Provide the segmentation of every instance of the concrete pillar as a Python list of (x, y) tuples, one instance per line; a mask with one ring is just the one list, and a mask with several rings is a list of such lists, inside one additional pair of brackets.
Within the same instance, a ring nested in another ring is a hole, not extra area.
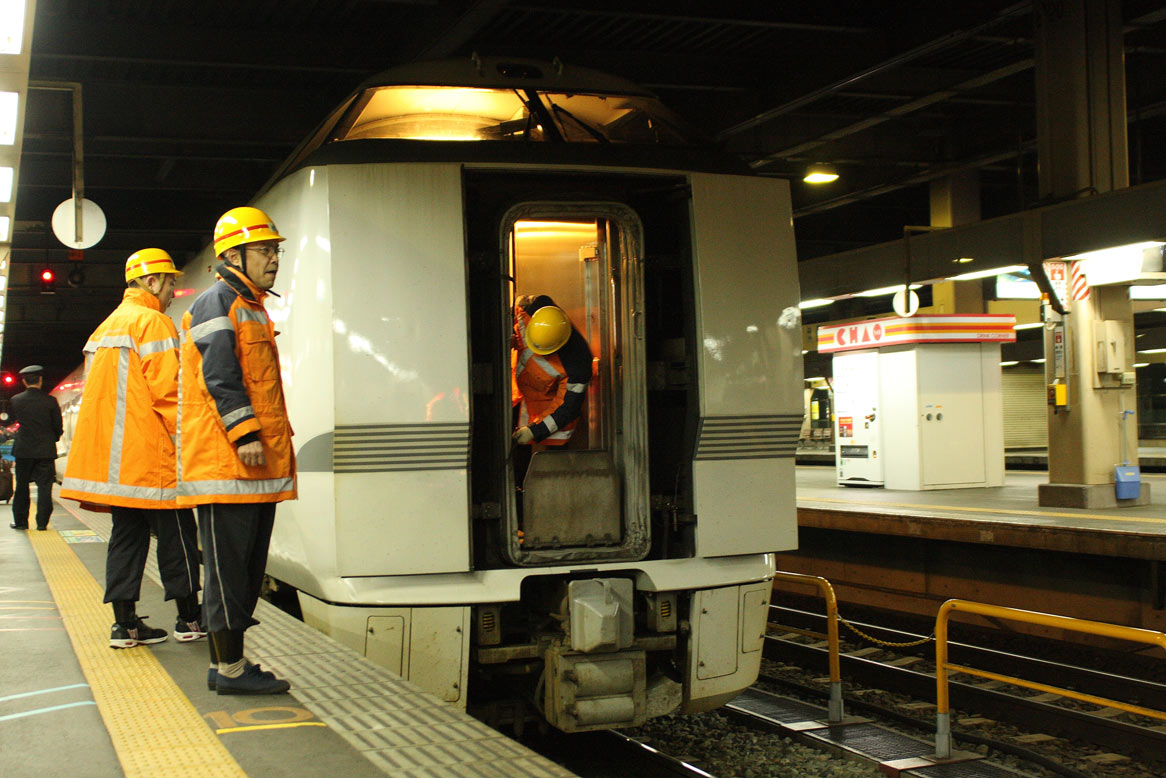
[[(1120, 0), (1049, 0), (1033, 5), (1036, 22), (1036, 76), (1039, 182), (1042, 197), (1057, 199), (1088, 196), (1128, 186), (1123, 47)], [(1122, 408), (1136, 409), (1136, 391), (1110, 376), (1098, 376), (1094, 361), (1095, 340), (1109, 327), (1119, 326), (1133, 349), (1133, 315), (1127, 287), (1095, 287), (1088, 301), (1074, 301), (1070, 314), (1064, 317), (1065, 349), (1064, 376), (1059, 379), (1068, 386), (1068, 409), (1049, 409), (1049, 483), (1040, 486), (1039, 503), (1044, 506), (1096, 508), (1117, 506), (1113, 488), (1114, 467), (1125, 459), (1137, 463), (1136, 422), (1130, 420), (1126, 451), (1120, 451), (1119, 413)], [(1045, 329), (1046, 377), (1049, 384), (1056, 380), (1053, 330)], [(1148, 486), (1143, 486), (1143, 498), (1128, 504), (1149, 502)]]
[[(930, 227), (952, 227), (981, 221), (980, 188), (979, 172), (975, 170), (967, 170), (933, 180), (930, 185)], [(984, 313), (984, 305), (981, 280), (958, 282), (943, 282), (932, 285), (932, 307), (936, 313)], [(953, 265), (951, 269), (953, 275), (963, 272), (959, 265)]]

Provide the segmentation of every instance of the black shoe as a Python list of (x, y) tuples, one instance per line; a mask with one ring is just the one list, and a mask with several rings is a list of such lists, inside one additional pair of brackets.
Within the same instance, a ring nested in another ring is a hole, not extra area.
[[(215, 691), (217, 687), (218, 675), (217, 667), (208, 667), (207, 676), (207, 686), (208, 690)], [(267, 676), (274, 680), (274, 674), (267, 671), (259, 670), (262, 675)], [(245, 660), (245, 669), (254, 665), (250, 661)]]
[(111, 628), (110, 647), (117, 649), (131, 648), (138, 645), (153, 644), (164, 642), (167, 638), (168, 634), (165, 630), (149, 627), (138, 617), (134, 622), (128, 625), (114, 623)]
[(256, 665), (251, 664), (246, 666), (242, 674), (236, 678), (229, 678), (221, 674), (217, 674), (216, 685), (217, 693), (221, 695), (252, 695), (281, 694), (289, 691), (290, 685), (287, 681), (276, 678), (274, 674), (262, 670)]
[(174, 637), (177, 642), (191, 642), (206, 637), (207, 633), (206, 627), (200, 624), (197, 620), (191, 621), (186, 621), (180, 615), (176, 621), (176, 625), (174, 631)]
[(25, 525), (19, 525), (15, 523), (10, 523), (10, 528), (17, 530), (27, 530), (29, 526)]
[(35, 528), (39, 531), (47, 531), (48, 527), (46, 526), (38, 526)]

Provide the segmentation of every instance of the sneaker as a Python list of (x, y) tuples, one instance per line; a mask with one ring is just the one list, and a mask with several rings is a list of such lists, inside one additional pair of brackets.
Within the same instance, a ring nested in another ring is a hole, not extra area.
[(250, 664), (245, 666), (243, 673), (238, 678), (231, 678), (221, 675), (217, 675), (216, 686), (217, 693), (221, 695), (247, 695), (280, 694), (288, 692), (291, 684), (284, 680), (276, 678), (274, 674), (260, 669), (257, 665)]
[(191, 642), (206, 637), (207, 633), (206, 627), (202, 625), (197, 621), (187, 621), (178, 616), (173, 634), (176, 642)]
[(116, 623), (112, 625), (109, 646), (116, 649), (131, 648), (138, 645), (153, 644), (164, 642), (169, 634), (165, 630), (149, 627), (139, 617), (129, 626)]
[[(218, 672), (216, 667), (208, 667), (207, 676), (207, 688), (212, 691), (216, 690), (218, 677)], [(275, 678), (274, 673), (260, 669), (258, 672), (266, 677)], [(250, 667), (254, 666), (249, 660), (245, 660), (245, 670)]]

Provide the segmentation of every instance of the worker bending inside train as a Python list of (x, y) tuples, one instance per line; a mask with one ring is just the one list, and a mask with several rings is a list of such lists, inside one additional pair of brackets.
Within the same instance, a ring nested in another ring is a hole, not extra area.
[(530, 460), (531, 444), (552, 447), (566, 446), (577, 424), (592, 374), (592, 353), (585, 339), (572, 324), (565, 312), (547, 295), (521, 295), (515, 300), (513, 352), (513, 401), (516, 412), (516, 429), (511, 437), (518, 446), (514, 459), (515, 484), (521, 484)]

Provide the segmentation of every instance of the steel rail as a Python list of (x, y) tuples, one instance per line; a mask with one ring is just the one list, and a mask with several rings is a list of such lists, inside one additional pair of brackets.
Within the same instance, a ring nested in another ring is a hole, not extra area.
[[(973, 685), (952, 681), (949, 686), (959, 708), (976, 712), (1031, 729), (1036, 721), (1041, 730), (1058, 736), (1073, 738), (1113, 750), (1134, 754), (1143, 759), (1158, 760), (1166, 750), (1166, 733), (1079, 711), (1048, 704)], [(936, 679), (934, 675), (889, 665), (869, 659), (841, 654), (844, 675), (849, 681), (909, 695), (917, 699), (934, 700)], [(826, 650), (767, 636), (764, 651), (766, 658), (790, 661), (807, 667), (817, 667), (824, 663)]]
[[(1006, 674), (1023, 676), (1032, 680), (1051, 684), (1064, 682), (1067, 669), (1073, 672), (1071, 682), (1077, 690), (1087, 693), (1139, 700), (1141, 704), (1160, 709), (1166, 708), (1166, 684), (1099, 670), (958, 642), (949, 641), (951, 660), (960, 664), (998, 669)], [(806, 630), (826, 618), (821, 614), (771, 604), (771, 612), (781, 613), (781, 626), (791, 626), (791, 631)], [(872, 636), (891, 641), (899, 641), (921, 638), (921, 634), (861, 622), (849, 621)], [(928, 646), (894, 649), (897, 653), (917, 656), (934, 662), (934, 650)], [(1129, 656), (1115, 652), (1110, 667), (1118, 664)], [(1033, 636), (1032, 641), (1051, 642)]]

